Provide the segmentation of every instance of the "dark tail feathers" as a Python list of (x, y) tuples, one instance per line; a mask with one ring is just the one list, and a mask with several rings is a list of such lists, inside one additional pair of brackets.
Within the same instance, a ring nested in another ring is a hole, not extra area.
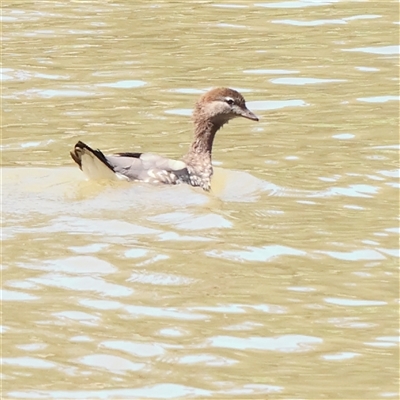
[(99, 149), (95, 150), (81, 141), (78, 141), (75, 145), (73, 150), (70, 153), (71, 156), (73, 160), (77, 163), (81, 170), (82, 170), (82, 156), (85, 151), (87, 151), (91, 153), (104, 164), (112, 171), (114, 172), (113, 168), (109, 163), (105, 156)]

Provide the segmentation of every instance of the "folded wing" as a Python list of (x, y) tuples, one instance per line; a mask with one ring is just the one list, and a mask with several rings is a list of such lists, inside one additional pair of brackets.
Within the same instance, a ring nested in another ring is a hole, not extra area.
[(99, 150), (95, 150), (91, 148), (83, 142), (78, 142), (70, 153), (72, 158), (76, 162), (87, 177), (94, 180), (106, 179), (115, 180), (126, 180), (130, 181), (135, 180), (153, 183), (163, 183), (167, 184), (190, 183), (190, 176), (186, 165), (183, 161), (173, 160), (151, 153), (120, 153), (110, 156), (106, 156)]

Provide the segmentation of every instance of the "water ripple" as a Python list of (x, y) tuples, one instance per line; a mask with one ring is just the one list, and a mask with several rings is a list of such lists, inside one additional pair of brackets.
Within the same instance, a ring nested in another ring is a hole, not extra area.
[(214, 347), (228, 348), (232, 349), (243, 350), (249, 349), (256, 350), (268, 350), (282, 352), (307, 352), (315, 349), (316, 345), (322, 344), (323, 340), (321, 338), (301, 335), (283, 335), (283, 336), (271, 338), (267, 337), (255, 337), (241, 338), (230, 336), (217, 336), (207, 340), (207, 345)]
[(81, 277), (77, 277), (54, 273), (50, 273), (34, 278), (30, 278), (29, 280), (45, 286), (56, 287), (68, 290), (100, 293), (106, 296), (119, 297), (132, 295), (133, 289), (120, 285), (109, 283), (98, 277), (97, 278), (88, 276)]
[(326, 83), (345, 82), (348, 80), (340, 79), (326, 79), (316, 78), (292, 77), (288, 77), (286, 78), (279, 78), (271, 79), (271, 82), (275, 84), (296, 85), (318, 84)]
[(273, 20), (272, 23), (280, 24), (284, 24), (296, 26), (318, 26), (330, 24), (346, 24), (346, 21), (339, 19), (326, 19), (322, 20), (304, 21), (287, 19), (283, 20)]
[(137, 88), (141, 87), (147, 84), (147, 82), (139, 80), (121, 80), (121, 81), (106, 83), (100, 83), (96, 85), (100, 87), (119, 88), (126, 89)]
[(325, 302), (341, 306), (360, 307), (372, 307), (386, 305), (387, 303), (388, 302), (373, 300), (363, 300), (355, 299), (333, 298), (325, 298)]
[(78, 256), (62, 259), (57, 259), (48, 261), (44, 261), (37, 265), (29, 263), (19, 263), (18, 266), (24, 268), (35, 270), (65, 272), (75, 274), (109, 274), (116, 271), (116, 267), (109, 263), (96, 257), (88, 256)]
[(271, 245), (258, 248), (256, 247), (248, 247), (247, 250), (218, 251), (214, 250), (206, 252), (207, 256), (243, 261), (267, 261), (277, 257), (284, 256), (305, 256), (307, 253), (303, 251), (292, 248), (286, 246), (278, 245)]
[(64, 320), (77, 321), (83, 324), (83, 325), (94, 326), (99, 326), (99, 322), (101, 321), (101, 318), (84, 312), (78, 311), (61, 311), (63, 312), (53, 313), (52, 315), (57, 318), (61, 320)]
[(199, 354), (189, 355), (191, 354), (180, 357), (177, 361), (178, 364), (193, 365), (199, 364), (206, 366), (231, 366), (239, 363), (239, 361), (231, 359), (226, 357), (218, 356), (207, 354)]
[(326, 254), (333, 258), (341, 260), (351, 261), (372, 260), (383, 260), (387, 258), (379, 252), (375, 250), (371, 249), (363, 249), (361, 250), (356, 250), (348, 252), (326, 251), (318, 251), (319, 253)]
[(136, 306), (130, 305), (123, 308), (134, 318), (144, 317), (169, 318), (175, 320), (202, 320), (206, 319), (206, 315), (197, 313), (192, 313), (184, 312), (183, 309), (168, 307), (160, 307), (140, 306)]
[(268, 8), (275, 8), (280, 9), (278, 8), (293, 9), (311, 7), (316, 7), (321, 6), (330, 5), (339, 1), (340, 0), (327, 0), (323, 1), (319, 0), (300, 0), (296, 1), (288, 1), (272, 3), (256, 3), (255, 6), (263, 7)]
[[(125, 399), (142, 398), (147, 399), (186, 398), (195, 396), (198, 397), (209, 397), (213, 392), (189, 386), (164, 383), (154, 385), (141, 387), (136, 389), (115, 389), (105, 390), (57, 391), (45, 391), (41, 390), (35, 391), (11, 391), (7, 393), (8, 396), (16, 398), (45, 399), (51, 398), (56, 399)], [(89, 364), (95, 360), (89, 359)]]
[(400, 54), (400, 45), (394, 45), (390, 46), (381, 46), (369, 47), (365, 47), (346, 49), (341, 49), (344, 51), (357, 52), (361, 52), (374, 54), (385, 55), (396, 55)]
[(400, 96), (396, 96), (389, 95), (385, 96), (375, 96), (371, 97), (357, 98), (358, 101), (366, 102), (371, 103), (385, 103), (391, 101), (400, 101)]
[(190, 310), (196, 310), (230, 314), (244, 314), (249, 312), (249, 310), (256, 311), (260, 311), (265, 313), (278, 314), (282, 314), (287, 313), (286, 307), (279, 306), (275, 305), (263, 304), (256, 305), (236, 304), (228, 304), (224, 305), (220, 305), (211, 307), (198, 306), (200, 307), (191, 307)]
[(360, 353), (348, 352), (337, 352), (339, 353), (334, 353), (322, 355), (321, 358), (322, 358), (329, 361), (345, 361), (351, 359), (352, 359), (361, 355)]
[(144, 358), (149, 357), (153, 357), (162, 355), (166, 352), (162, 344), (158, 343), (152, 343), (138, 342), (123, 340), (111, 340), (107, 341), (104, 341), (99, 344), (99, 348), (103, 347), (108, 349), (119, 350), (130, 354), (137, 357), (142, 357)]
[(122, 357), (117, 356), (113, 355), (103, 354), (96, 354), (92, 355), (89, 355), (76, 359), (77, 363), (98, 368), (103, 368), (113, 372), (114, 373), (118, 373), (124, 371), (137, 371), (143, 369), (145, 366), (145, 364), (139, 363), (134, 363)]
[(232, 223), (220, 215), (212, 213), (209, 213), (205, 215), (198, 215), (198, 216), (187, 213), (181, 212), (171, 212), (173, 213), (160, 214), (154, 217), (147, 218), (151, 221), (154, 221), (159, 223), (170, 224), (171, 223), (179, 229), (190, 230), (219, 229), (232, 227)]
[(40, 297), (30, 294), (19, 291), (14, 291), (10, 290), (2, 289), (1, 293), (1, 297), (2, 301), (24, 301), (40, 299), (38, 298)]
[(50, 361), (45, 360), (33, 357), (25, 356), (27, 357), (2, 357), (1, 361), (3, 365), (10, 365), (22, 367), (26, 368), (49, 369), (53, 369), (56, 365), (56, 364)]
[(248, 105), (251, 110), (258, 111), (262, 111), (280, 109), (287, 107), (303, 107), (309, 105), (305, 101), (298, 99), (298, 100), (295, 99), (291, 100), (272, 100), (252, 101), (248, 101)]
[(244, 70), (243, 73), (248, 74), (261, 74), (259, 75), (268, 74), (280, 75), (287, 74), (295, 74), (301, 72), (297, 70), (276, 69), (253, 69), (251, 70)]
[(196, 281), (195, 279), (164, 273), (134, 273), (126, 280), (129, 282), (141, 283), (142, 284), (175, 286), (189, 285), (195, 283)]

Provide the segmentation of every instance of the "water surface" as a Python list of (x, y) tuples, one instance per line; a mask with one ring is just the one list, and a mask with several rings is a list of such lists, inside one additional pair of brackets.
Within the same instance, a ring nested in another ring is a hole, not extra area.
[[(3, 6), (2, 131), (2, 301), (2, 395), (8, 398), (103, 399), (130, 398), (294, 398), (364, 399), (398, 398), (399, 300), (399, 146), (398, 135), (399, 81), (398, 1), (275, 1), (257, 2), (147, 1), (14, 3)], [(190, 112), (198, 96), (212, 86), (231, 86), (241, 91), (261, 122), (234, 120), (217, 135), (214, 151), (215, 174), (211, 194), (187, 186), (157, 187), (141, 184), (88, 182), (69, 157), (69, 151), (78, 139), (106, 152), (151, 150), (176, 158), (185, 153), (191, 138)]]

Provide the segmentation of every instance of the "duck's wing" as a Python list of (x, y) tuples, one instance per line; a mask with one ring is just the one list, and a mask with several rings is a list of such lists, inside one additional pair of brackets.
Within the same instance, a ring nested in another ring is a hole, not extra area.
[(153, 183), (175, 184), (184, 182), (190, 184), (190, 175), (186, 165), (183, 161), (174, 160), (150, 153), (118, 153), (110, 156), (106, 156), (99, 150), (95, 150), (81, 141), (79, 141), (71, 152), (71, 156), (88, 178), (94, 180), (106, 179), (113, 180), (136, 180)]

